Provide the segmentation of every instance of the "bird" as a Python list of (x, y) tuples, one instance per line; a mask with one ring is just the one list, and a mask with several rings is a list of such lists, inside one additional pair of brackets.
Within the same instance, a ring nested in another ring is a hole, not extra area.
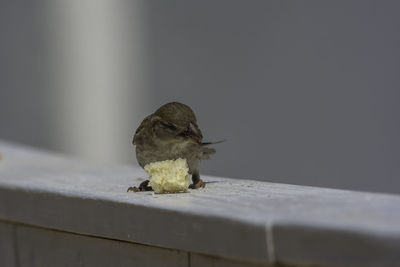
[[(144, 119), (136, 130), (133, 139), (132, 143), (136, 148), (136, 157), (139, 164), (142, 168), (148, 164), (154, 162), (168, 160), (175, 160), (179, 158), (186, 159), (192, 179), (192, 184), (188, 187), (195, 189), (205, 187), (205, 182), (201, 179), (199, 170), (201, 160), (209, 159), (212, 154), (216, 153), (216, 149), (207, 146), (221, 142), (202, 142), (203, 136), (201, 131), (197, 123), (196, 117), (192, 109), (188, 106), (179, 102), (170, 102), (158, 108), (155, 112)], [(139, 185), (139, 188), (133, 187), (128, 188), (128, 191), (151, 191), (152, 189), (147, 179)]]

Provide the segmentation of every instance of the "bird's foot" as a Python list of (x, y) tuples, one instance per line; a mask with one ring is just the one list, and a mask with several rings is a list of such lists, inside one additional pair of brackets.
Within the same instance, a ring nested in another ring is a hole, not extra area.
[(131, 192), (129, 191), (136, 192), (140, 192), (140, 189), (135, 186), (131, 187), (130, 186), (127, 190), (127, 192)]
[(205, 182), (204, 182), (200, 179), (196, 181), (197, 182), (192, 184), (188, 187), (191, 189), (195, 189), (204, 188), (206, 184)]
[(140, 187), (133, 186), (135, 187), (129, 187), (127, 190), (127, 192), (133, 191), (134, 192), (148, 191), (152, 191), (153, 190), (151, 186), (147, 185), (149, 184), (149, 180), (145, 180), (147, 181), (143, 181), (139, 186)]

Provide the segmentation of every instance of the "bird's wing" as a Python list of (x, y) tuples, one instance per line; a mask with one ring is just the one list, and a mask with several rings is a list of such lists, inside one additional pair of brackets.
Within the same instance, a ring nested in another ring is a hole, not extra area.
[(145, 119), (144, 119), (136, 130), (133, 138), (132, 144), (135, 145), (136, 145), (137, 136), (138, 136), (143, 129), (149, 122), (151, 118), (152, 115), (147, 116)]
[(154, 114), (151, 114), (144, 119), (137, 129), (134, 136), (133, 141), (132, 140), (133, 145), (136, 145), (136, 141), (137, 139), (146, 128), (148, 129), (152, 129), (155, 123), (163, 123), (163, 120), (158, 116)]

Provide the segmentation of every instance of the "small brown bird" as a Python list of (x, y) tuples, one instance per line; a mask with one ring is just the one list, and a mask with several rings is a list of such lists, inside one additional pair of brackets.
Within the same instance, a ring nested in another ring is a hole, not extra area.
[[(145, 118), (137, 129), (133, 139), (133, 143), (136, 147), (136, 155), (138, 163), (143, 167), (152, 162), (168, 160), (174, 160), (180, 158), (186, 159), (188, 164), (190, 174), (192, 174), (192, 183), (189, 187), (195, 189), (206, 186), (200, 178), (199, 169), (201, 160), (205, 159), (209, 159), (210, 155), (216, 153), (215, 149), (206, 147), (208, 145), (217, 143), (208, 142), (206, 143), (202, 142), (203, 137), (201, 131), (198, 126), (196, 118), (194, 113), (190, 107), (178, 102), (172, 102), (162, 106), (153, 113)], [(148, 185), (149, 181), (147, 180), (140, 184), (139, 188), (131, 187), (127, 190), (140, 191), (149, 191), (153, 189)]]

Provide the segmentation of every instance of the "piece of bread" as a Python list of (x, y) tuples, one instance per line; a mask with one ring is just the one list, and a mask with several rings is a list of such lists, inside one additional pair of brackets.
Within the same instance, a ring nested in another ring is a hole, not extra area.
[(149, 184), (153, 189), (155, 193), (168, 193), (187, 192), (190, 182), (189, 175), (188, 171), (189, 171), (186, 159), (179, 158), (175, 160), (170, 160), (155, 162), (148, 164), (144, 167), (145, 171), (149, 174)]

